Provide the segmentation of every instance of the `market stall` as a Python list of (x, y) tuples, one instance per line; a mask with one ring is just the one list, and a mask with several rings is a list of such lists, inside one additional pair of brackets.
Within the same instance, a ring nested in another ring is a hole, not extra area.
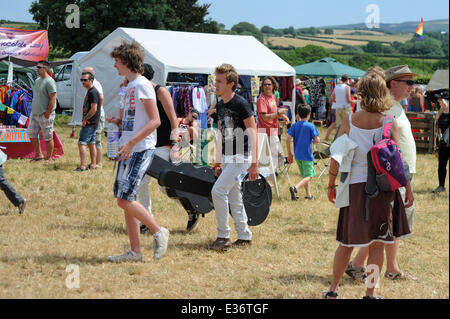
[[(6, 147), (5, 152), (9, 158), (35, 158), (35, 153), (27, 134), (27, 129), (32, 108), (33, 92), (32, 88), (34, 83), (35, 72), (28, 67), (36, 65), (39, 61), (48, 59), (48, 39), (46, 30), (23, 30), (8, 28), (0, 28), (0, 45), (6, 49), (0, 52), (0, 124), (2, 127), (6, 126), (6, 133), (0, 141), (0, 146)], [(62, 144), (55, 131), (53, 137), (55, 146), (53, 158), (56, 158), (64, 154)], [(40, 141), (43, 146), (42, 149), (45, 155), (46, 148), (44, 140), (40, 136)]]

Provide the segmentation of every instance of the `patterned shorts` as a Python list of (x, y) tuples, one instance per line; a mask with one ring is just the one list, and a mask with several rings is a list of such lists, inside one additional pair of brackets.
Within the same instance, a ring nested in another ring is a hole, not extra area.
[(49, 118), (47, 119), (44, 114), (36, 115), (32, 114), (30, 117), (30, 122), (28, 127), (28, 131), (27, 131), (29, 138), (38, 138), (40, 132), (42, 131), (43, 135), (45, 141), (51, 141), (53, 138), (53, 125), (55, 117), (55, 114), (51, 114)]
[(137, 193), (142, 180), (146, 173), (153, 159), (155, 149), (150, 149), (139, 152), (133, 152), (128, 160), (118, 162), (118, 168), (113, 190), (115, 198), (120, 198), (131, 202), (136, 200)]

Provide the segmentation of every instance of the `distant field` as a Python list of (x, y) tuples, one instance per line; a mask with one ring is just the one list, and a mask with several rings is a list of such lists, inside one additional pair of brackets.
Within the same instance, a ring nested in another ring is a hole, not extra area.
[(318, 41), (310, 40), (297, 39), (293, 38), (277, 37), (267, 37), (266, 40), (266, 44), (270, 41), (272, 45), (277, 46), (287, 47), (290, 46), (299, 47), (303, 47), (310, 44), (314, 45), (321, 46), (327, 49), (340, 49), (342, 46), (339, 45), (326, 43)]
[(40, 29), (38, 24), (24, 23), (6, 23), (4, 24), (0, 24), (0, 27), (11, 28), (27, 30), (35, 30)]
[[(265, 42), (269, 41), (276, 46), (286, 46), (303, 47), (309, 44), (321, 46), (327, 49), (340, 49), (342, 45), (359, 46), (366, 45), (370, 41), (378, 41), (391, 43), (395, 41), (403, 43), (411, 39), (412, 35), (410, 34), (402, 34), (388, 35), (381, 32), (375, 31), (344, 30), (334, 29), (334, 34), (330, 35), (325, 34), (321, 34), (314, 36), (306, 35), (302, 35), (300, 39), (281, 37), (267, 37)], [(323, 41), (333, 42), (331, 43), (321, 42)]]

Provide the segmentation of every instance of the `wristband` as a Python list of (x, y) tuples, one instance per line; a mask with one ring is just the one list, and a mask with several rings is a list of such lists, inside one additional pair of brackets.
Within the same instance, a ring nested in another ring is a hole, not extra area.
[(331, 189), (335, 189), (336, 187), (336, 185), (331, 185), (330, 187), (330, 185), (326, 188)]

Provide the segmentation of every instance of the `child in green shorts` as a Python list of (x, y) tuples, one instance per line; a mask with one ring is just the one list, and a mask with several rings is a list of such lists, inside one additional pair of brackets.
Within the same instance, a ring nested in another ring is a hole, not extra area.
[(314, 159), (312, 151), (312, 143), (316, 144), (320, 142), (319, 133), (314, 124), (308, 122), (311, 112), (311, 107), (308, 105), (299, 105), (296, 110), (297, 118), (297, 122), (293, 124), (287, 132), (286, 146), (288, 153), (288, 159), (289, 163), (293, 163), (293, 157), (290, 146), (292, 138), (294, 139), (294, 155), (301, 174), (303, 178), (299, 183), (289, 188), (292, 200), (298, 200), (297, 192), (300, 187), (305, 187), (306, 195), (305, 199), (312, 199), (310, 188), (311, 179), (316, 175), (313, 163)]

